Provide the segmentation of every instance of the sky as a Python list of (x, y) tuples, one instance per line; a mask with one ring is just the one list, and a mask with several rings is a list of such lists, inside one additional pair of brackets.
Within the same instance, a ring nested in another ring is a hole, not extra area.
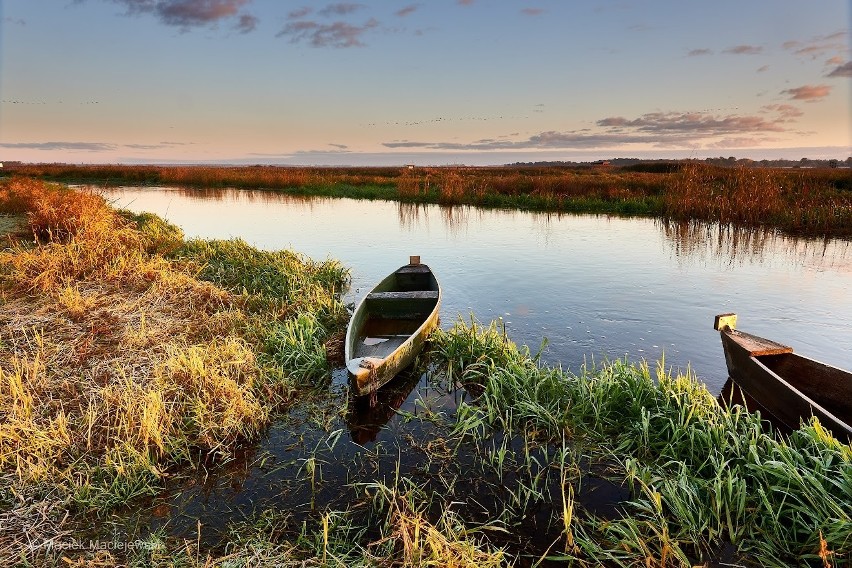
[(852, 56), (849, 0), (716, 0), (709, 2), (674, 0), (364, 0), (360, 2), (308, 2), (301, 0), (0, 0), (0, 161), (88, 163), (216, 163), (302, 165), (493, 164), (548, 160), (586, 161), (618, 157), (671, 158), (719, 157), (844, 159), (852, 154)]

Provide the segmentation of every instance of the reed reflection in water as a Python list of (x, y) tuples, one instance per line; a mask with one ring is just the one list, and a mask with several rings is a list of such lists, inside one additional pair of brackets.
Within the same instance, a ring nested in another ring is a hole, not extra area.
[(798, 237), (787, 235), (775, 229), (764, 227), (747, 227), (698, 221), (676, 221), (662, 220), (658, 222), (663, 234), (672, 247), (672, 251), (676, 257), (701, 262), (720, 261), (731, 266), (742, 265), (748, 263), (761, 263), (781, 253), (786, 261), (804, 263), (823, 269), (836, 269), (845, 272), (852, 272), (852, 242), (826, 238)]

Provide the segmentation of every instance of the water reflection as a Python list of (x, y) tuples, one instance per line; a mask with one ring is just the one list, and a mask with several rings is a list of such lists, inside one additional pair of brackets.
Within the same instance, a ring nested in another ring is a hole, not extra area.
[(350, 391), (346, 421), (352, 440), (358, 444), (363, 445), (376, 441), (379, 433), (406, 401), (412, 392), (425, 376), (419, 369), (410, 368), (403, 371), (371, 396), (364, 396), (356, 397)]
[(458, 236), (465, 232), (471, 220), (470, 216), (479, 210), (469, 206), (453, 205), (431, 205), (412, 203), (397, 203), (397, 209), (400, 226), (408, 230), (423, 228), (428, 229), (430, 225), (429, 213), (437, 207), (440, 214), (440, 223), (452, 236)]
[(106, 192), (119, 205), (138, 211), (152, 211), (181, 227), (189, 238), (239, 238), (266, 250), (292, 248), (314, 259), (335, 258), (351, 269), (353, 283), (345, 301), (356, 302), (403, 259), (417, 253), (436, 271), (445, 292), (441, 316), (445, 328), (473, 313), (483, 323), (502, 317), (512, 340), (536, 350), (545, 336), (550, 342), (542, 361), (577, 371), (588, 359), (646, 359), (653, 364), (664, 355), (667, 368), (691, 369), (717, 395), (728, 376), (723, 354), (710, 324), (717, 313), (734, 310), (755, 323), (754, 330), (795, 341), (806, 355), (852, 369), (852, 345), (849, 341), (852, 316), (852, 245), (851, 241), (795, 238), (764, 229), (742, 229), (698, 223), (670, 223), (646, 218), (530, 212), (289, 195), (270, 191), (219, 189), (120, 188)]
[(672, 253), (679, 259), (687, 259), (694, 262), (718, 262), (731, 267), (754, 263), (761, 263), (782, 253), (789, 261), (807, 263), (812, 266), (852, 271), (852, 242), (825, 238), (794, 237), (766, 227), (747, 227), (698, 221), (680, 221), (656, 220), (666, 241), (672, 248)]

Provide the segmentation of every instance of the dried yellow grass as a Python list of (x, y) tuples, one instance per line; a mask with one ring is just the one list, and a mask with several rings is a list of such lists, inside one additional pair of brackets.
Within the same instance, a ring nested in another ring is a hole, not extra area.
[(255, 435), (268, 419), (268, 411), (254, 393), (261, 371), (251, 345), (238, 337), (248, 318), (240, 309), (240, 299), (210, 283), (193, 277), (199, 267), (166, 259), (157, 252), (172, 248), (183, 236), (148, 217), (142, 220), (145, 231), (140, 231), (136, 223), (109, 208), (103, 198), (18, 178), (0, 186), (0, 210), (26, 211), (33, 242), (19, 241), (0, 253), (4, 299), (0, 321), (0, 468), (25, 482), (78, 477), (78, 468), (180, 460), (193, 447), (226, 453), (241, 438)]

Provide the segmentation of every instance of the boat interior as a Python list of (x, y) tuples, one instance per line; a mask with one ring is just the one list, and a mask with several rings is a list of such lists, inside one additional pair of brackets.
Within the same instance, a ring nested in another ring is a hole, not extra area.
[(408, 265), (396, 271), (392, 280), (380, 291), (374, 291), (367, 295), (365, 307), (368, 315), (354, 346), (353, 357), (367, 357), (384, 358), (391, 354), (409, 338), (432, 312), (439, 299), (438, 285), (427, 265)]

